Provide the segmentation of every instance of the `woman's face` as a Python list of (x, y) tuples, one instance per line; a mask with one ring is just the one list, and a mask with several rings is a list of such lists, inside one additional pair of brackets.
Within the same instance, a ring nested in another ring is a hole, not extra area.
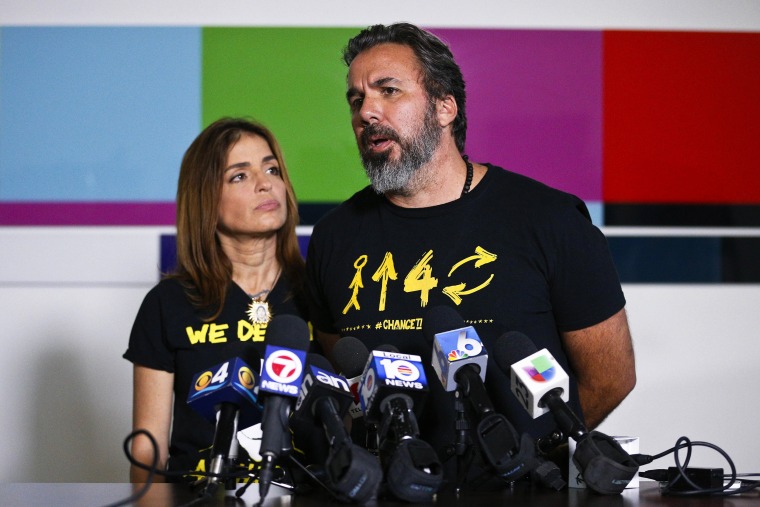
[(268, 236), (277, 232), (285, 223), (287, 216), (286, 184), (281, 177), (281, 171), (276, 158), (266, 140), (254, 134), (244, 133), (229, 151), (224, 171), (217, 229), (220, 234), (236, 238)]

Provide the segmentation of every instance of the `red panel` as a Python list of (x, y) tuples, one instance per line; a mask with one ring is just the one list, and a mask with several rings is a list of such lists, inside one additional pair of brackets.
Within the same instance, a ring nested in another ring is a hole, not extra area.
[(650, 32), (609, 31), (604, 34), (604, 68), (603, 189), (604, 201), (610, 203), (724, 203), (737, 204), (760, 203), (760, 33)]

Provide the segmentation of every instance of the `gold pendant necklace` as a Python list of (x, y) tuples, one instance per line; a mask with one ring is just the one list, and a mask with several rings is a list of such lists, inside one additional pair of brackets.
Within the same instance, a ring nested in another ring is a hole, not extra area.
[(273, 315), (268, 301), (266, 300), (269, 294), (273, 289), (279, 278), (281, 272), (281, 268), (275, 277), (270, 289), (266, 289), (254, 294), (248, 294), (252, 299), (248, 307), (247, 314), (250, 321), (256, 325), (264, 325), (271, 321)]

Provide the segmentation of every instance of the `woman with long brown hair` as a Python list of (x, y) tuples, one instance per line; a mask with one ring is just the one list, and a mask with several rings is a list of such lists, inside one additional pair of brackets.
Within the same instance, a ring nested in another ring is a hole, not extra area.
[[(212, 445), (214, 425), (191, 409), (186, 402), (193, 376), (210, 367), (242, 354), (244, 348), (253, 346), (263, 358), (268, 323), (275, 314), (294, 314), (306, 320), (307, 312), (302, 292), (304, 266), (295, 231), (299, 220), (296, 199), (279, 145), (273, 134), (261, 124), (240, 118), (223, 118), (207, 126), (192, 143), (182, 159), (177, 192), (177, 268), (166, 276), (146, 295), (134, 323), (125, 357), (134, 364), (133, 428), (147, 430), (156, 439), (159, 449), (159, 468), (175, 471), (208, 470), (208, 448)], [(139, 434), (132, 442), (132, 453), (139, 462), (150, 464), (153, 458), (153, 448), (147, 437)], [(144, 482), (148, 472), (132, 465), (130, 476), (132, 482)]]

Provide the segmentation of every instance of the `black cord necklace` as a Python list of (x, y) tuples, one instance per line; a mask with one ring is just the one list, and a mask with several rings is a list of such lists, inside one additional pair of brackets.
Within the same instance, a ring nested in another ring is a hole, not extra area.
[(463, 196), (469, 192), (473, 177), (473, 172), (474, 172), (472, 163), (471, 163), (466, 155), (464, 154), (463, 159), (465, 162), (467, 170), (465, 182), (463, 187), (462, 192), (460, 197)]

